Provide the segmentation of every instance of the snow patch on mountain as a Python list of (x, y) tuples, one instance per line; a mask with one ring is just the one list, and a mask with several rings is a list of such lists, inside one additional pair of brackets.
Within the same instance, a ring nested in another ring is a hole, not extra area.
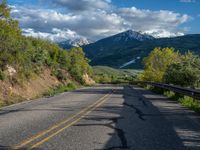
[(90, 44), (91, 43), (87, 38), (81, 37), (79, 38), (74, 39), (70, 39), (60, 42), (59, 41), (59, 45), (64, 46), (79, 47), (83, 46), (84, 45)]
[(140, 32), (140, 31), (138, 32), (130, 30), (123, 32), (116, 35), (115, 36), (114, 42), (115, 40), (116, 42), (122, 40), (128, 41), (134, 39), (140, 41), (151, 40), (155, 39), (154, 37), (145, 33)]
[(132, 64), (136, 62), (136, 60), (142, 59), (140, 58), (142, 57), (138, 57), (134, 59), (125, 63), (119, 67), (121, 69)]

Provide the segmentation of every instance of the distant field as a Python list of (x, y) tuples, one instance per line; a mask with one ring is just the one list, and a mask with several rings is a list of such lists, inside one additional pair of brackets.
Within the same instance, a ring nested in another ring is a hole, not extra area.
[(94, 78), (95, 80), (96, 78), (96, 82), (100, 82), (100, 83), (104, 82), (108, 83), (106, 82), (119, 82), (134, 80), (138, 73), (142, 72), (142, 70), (125, 69), (115, 69), (110, 67), (104, 66), (93, 66)]
[(137, 74), (142, 72), (142, 70), (126, 69), (115, 69), (110, 67), (104, 66), (94, 66), (93, 69), (95, 74), (102, 74), (102, 73), (110, 75), (125, 76), (123, 75), (132, 76), (138, 75)]

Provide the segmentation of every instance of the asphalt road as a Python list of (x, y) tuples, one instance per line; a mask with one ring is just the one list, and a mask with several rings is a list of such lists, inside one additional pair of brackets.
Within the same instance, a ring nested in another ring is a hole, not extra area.
[(200, 150), (200, 117), (191, 111), (164, 97), (150, 92), (138, 87), (130, 86), (106, 85), (102, 85), (65, 93), (53, 97), (40, 99), (7, 107), (0, 110), (0, 149), (15, 149), (58, 150), (116, 150), (120, 149), (135, 150)]

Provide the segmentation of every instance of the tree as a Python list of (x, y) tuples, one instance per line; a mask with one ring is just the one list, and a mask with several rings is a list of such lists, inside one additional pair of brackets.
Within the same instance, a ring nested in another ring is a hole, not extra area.
[(181, 57), (181, 62), (177, 63), (171, 64), (166, 71), (164, 77), (164, 81), (167, 83), (171, 83), (177, 85), (184, 86), (188, 87), (187, 86), (195, 88), (196, 87), (200, 87), (200, 59), (198, 56), (194, 55), (191, 53), (187, 53)]
[(84, 81), (82, 80), (85, 73), (89, 74), (91, 73), (91, 69), (88, 63), (89, 61), (85, 56), (84, 52), (83, 52), (82, 48), (72, 48), (69, 52), (70, 59), (70, 63), (69, 72), (79, 81), (83, 83)]
[(0, 0), (0, 18), (5, 18), (6, 19), (10, 18), (10, 8), (7, 7), (7, 1), (5, 0)]
[(171, 65), (171, 64), (179, 61), (179, 53), (174, 51), (174, 49), (172, 48), (155, 48), (149, 55), (149, 56), (144, 59), (144, 67), (145, 65), (144, 72), (140, 75), (139, 79), (147, 81), (152, 81), (161, 82), (163, 81), (163, 77), (165, 72), (169, 65)]

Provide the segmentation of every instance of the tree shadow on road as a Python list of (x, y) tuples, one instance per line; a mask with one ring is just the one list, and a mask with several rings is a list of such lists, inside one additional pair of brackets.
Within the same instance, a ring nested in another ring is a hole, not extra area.
[[(129, 86), (124, 86), (124, 89), (117, 89), (116, 91), (117, 97), (114, 92), (114, 96), (104, 105), (96, 109), (93, 114), (97, 115), (89, 115), (83, 119), (87, 122), (77, 124), (74, 126), (100, 126), (112, 129), (115, 132), (109, 134), (110, 138), (107, 142), (105, 146), (102, 150), (121, 150), (119, 149), (136, 150), (185, 150), (187, 149), (196, 150), (200, 149), (200, 127), (188, 126), (183, 126), (181, 119), (177, 121), (176, 125), (173, 121), (174, 117), (179, 118), (185, 117), (185, 112), (180, 108), (173, 108), (178, 110), (171, 111), (171, 109), (167, 111), (167, 106), (165, 111), (161, 112), (158, 108), (153, 105), (151, 100), (142, 96), (146, 94), (150, 94), (149, 91), (146, 91), (139, 88), (133, 89)], [(185, 132), (184, 139), (180, 139), (180, 134), (174, 129), (180, 129)], [(157, 101), (162, 101), (162, 99), (158, 98)], [(197, 133), (194, 135), (188, 134), (190, 133)], [(106, 115), (99, 115), (101, 114), (107, 114), (108, 118)], [(114, 103), (118, 100), (118, 104)], [(121, 102), (120, 100), (120, 96), (122, 97)], [(157, 99), (155, 97), (153, 100)]]

